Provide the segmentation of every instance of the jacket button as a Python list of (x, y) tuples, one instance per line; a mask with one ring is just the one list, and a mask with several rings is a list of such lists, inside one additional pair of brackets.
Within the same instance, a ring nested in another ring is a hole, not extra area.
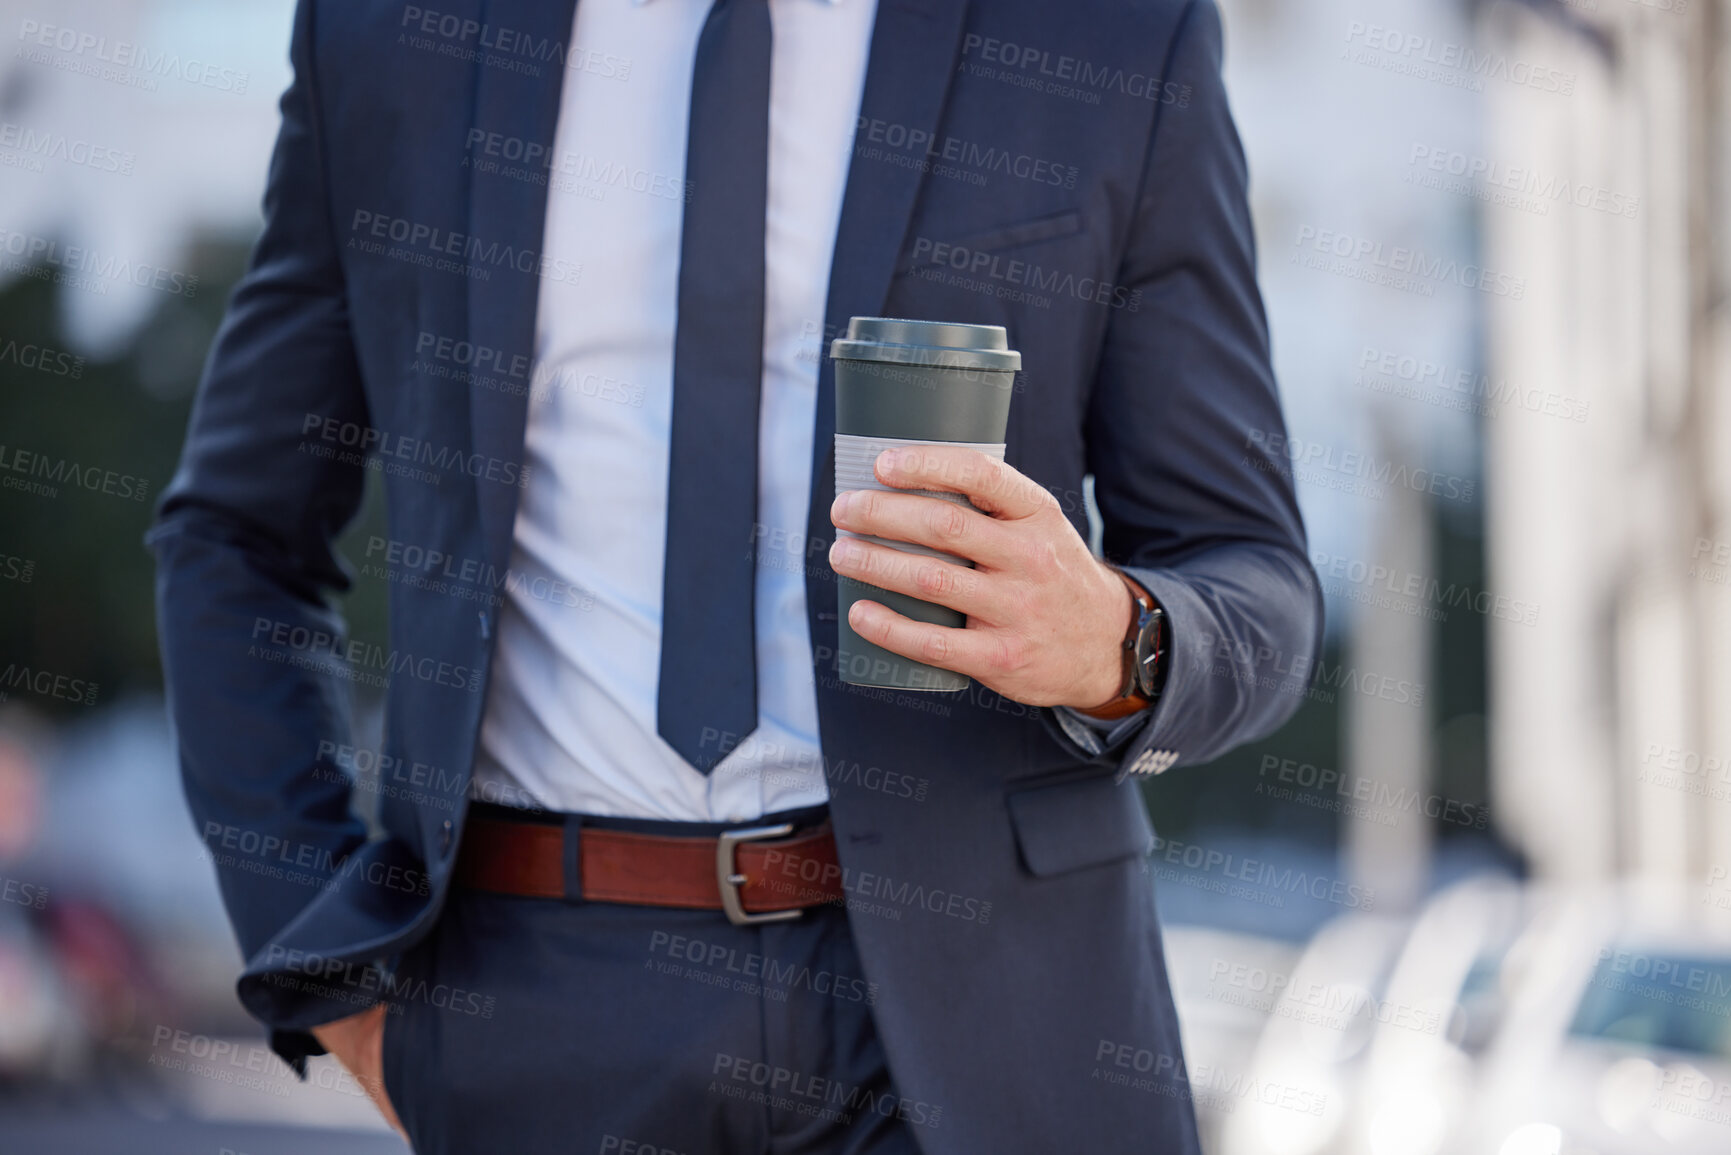
[(438, 848), (441, 856), (449, 854), (452, 841), (453, 827), (453, 822), (447, 818), (441, 825), (438, 837)]

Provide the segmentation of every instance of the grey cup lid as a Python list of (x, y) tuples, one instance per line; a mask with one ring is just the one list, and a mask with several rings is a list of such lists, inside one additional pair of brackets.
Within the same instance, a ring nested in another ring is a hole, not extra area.
[(1008, 348), (1006, 329), (1001, 326), (856, 316), (850, 319), (847, 335), (831, 342), (830, 356), (837, 359), (888, 362), (951, 368), (1014, 371), (1021, 370), (1021, 353)]

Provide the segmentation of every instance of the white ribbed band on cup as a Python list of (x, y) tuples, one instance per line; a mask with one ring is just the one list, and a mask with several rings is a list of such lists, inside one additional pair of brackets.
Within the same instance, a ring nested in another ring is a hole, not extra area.
[[(905, 489), (885, 485), (876, 478), (873, 467), (877, 457), (887, 449), (930, 446), (972, 448), (998, 460), (1004, 457), (1006, 443), (983, 443), (855, 436), (837, 433), (835, 437), (835, 494), (858, 490), (871, 490), (906, 493), (932, 497), (973, 508), (965, 495), (949, 491)], [(854, 537), (884, 545), (902, 552), (938, 558), (972, 567), (972, 561), (913, 543), (878, 538), (837, 529), (838, 536)]]

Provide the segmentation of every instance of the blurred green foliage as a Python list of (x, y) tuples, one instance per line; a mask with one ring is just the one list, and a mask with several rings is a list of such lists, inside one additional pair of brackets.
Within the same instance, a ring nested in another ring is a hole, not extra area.
[[(1347, 818), (1327, 808), (1292, 804), (1257, 788), (1278, 781), (1262, 771), (1265, 756), (1347, 772), (1342, 730), (1351, 690), (1317, 691), (1306, 698), (1291, 720), (1275, 734), (1237, 749), (1207, 765), (1183, 768), (1145, 782), (1143, 791), (1160, 834), (1184, 840), (1213, 829), (1247, 829), (1318, 845), (1334, 845)], [(1456, 607), (1436, 627), (1425, 707), (1431, 730), (1431, 792), (1478, 809), (1489, 805), (1489, 780), (1485, 746), (1486, 678), (1486, 623), (1484, 615)], [(1484, 555), (1478, 508), (1467, 513), (1432, 511), (1433, 563), (1439, 583), (1484, 589)], [(1430, 824), (1439, 841), (1483, 834), (1439, 818)], [(1387, 609), (1360, 610), (1349, 628), (1376, 629)], [(1333, 643), (1321, 657), (1321, 669), (1337, 669), (1352, 659)], [(1330, 611), (1354, 613), (1355, 606)]]
[[(12, 664), (98, 684), (97, 705), (162, 687), (153, 606), (154, 564), (142, 541), (177, 463), (203, 359), (220, 323), (230, 288), (246, 267), (249, 244), (217, 239), (198, 244), (183, 267), (199, 276), (199, 289), (191, 298), (162, 293), (155, 311), (118, 358), (84, 361), (74, 376), (76, 351), (66, 336), (59, 287), (44, 279), (23, 276), (0, 292), (0, 446), (8, 464), (19, 451), (48, 458), (53, 469), (101, 470), (143, 479), (149, 486), (142, 500), (85, 490), (74, 484), (54, 483), (55, 496), (0, 486), (0, 558), (18, 560), (10, 567), (0, 560), (0, 671)], [(385, 591), (361, 584), (345, 608), (360, 635), (383, 636)], [(50, 716), (79, 711), (85, 706), (13, 688), (10, 697)], [(49, 358), (45, 369), (19, 363), (40, 358), (3, 354), (9, 345), (14, 351), (43, 346), (66, 355)], [(377, 518), (377, 493), (369, 493), (369, 518)], [(28, 566), (29, 581), (5, 576)], [(28, 475), (0, 469), (0, 476), (27, 479)]]

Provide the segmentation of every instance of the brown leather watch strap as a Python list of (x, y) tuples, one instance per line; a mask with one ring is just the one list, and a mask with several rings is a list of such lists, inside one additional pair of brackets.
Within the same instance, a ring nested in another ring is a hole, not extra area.
[(1156, 604), (1151, 594), (1128, 574), (1116, 566), (1111, 566), (1125, 585), (1135, 606), (1122, 648), (1124, 677), (1124, 684), (1119, 697), (1098, 707), (1077, 710), (1078, 712), (1102, 721), (1118, 720), (1139, 712), (1150, 704), (1150, 700), (1139, 692), (1132, 671), (1135, 655), (1135, 646), (1141, 614), (1155, 609)]
[[(467, 822), (455, 869), (454, 882), (469, 888), (519, 896), (553, 898), (580, 897), (585, 900), (692, 909), (724, 910), (723, 881), (718, 870), (719, 838), (667, 836), (585, 826), (577, 834), (581, 895), (568, 895), (566, 867), (566, 830), (562, 825), (500, 820), (475, 815)], [(787, 911), (846, 900), (833, 834), (827, 821), (818, 827), (777, 840), (739, 842), (732, 852), (740, 903), (748, 913)]]

